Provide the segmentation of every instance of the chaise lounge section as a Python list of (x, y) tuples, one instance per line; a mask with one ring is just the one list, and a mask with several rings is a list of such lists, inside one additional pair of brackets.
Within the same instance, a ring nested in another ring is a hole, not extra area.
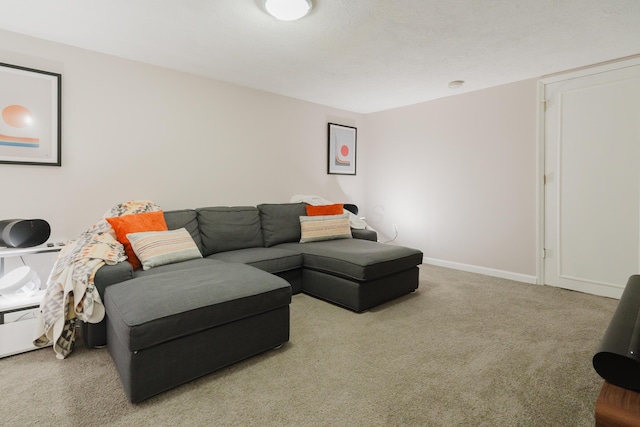
[(189, 275), (185, 276), (181, 270), (136, 278), (108, 287), (105, 292), (108, 348), (118, 370), (127, 396), (131, 402), (137, 402), (254, 355), (276, 347), (289, 340), (289, 304), (291, 300), (291, 288), (285, 280), (246, 265), (218, 262), (213, 262), (189, 270)]
[(310, 243), (284, 243), (275, 247), (302, 253), (305, 267), (302, 273), (302, 292), (358, 312), (363, 312), (373, 307), (416, 290), (418, 281), (418, 264), (422, 263), (422, 254), (410, 248), (380, 244), (366, 240), (351, 239), (347, 241), (329, 241)]

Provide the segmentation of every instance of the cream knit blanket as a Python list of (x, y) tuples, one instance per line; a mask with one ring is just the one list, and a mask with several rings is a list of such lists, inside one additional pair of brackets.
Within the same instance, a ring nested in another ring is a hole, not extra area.
[(106, 264), (113, 265), (126, 259), (123, 246), (115, 237), (115, 232), (104, 218), (160, 210), (159, 206), (149, 201), (130, 201), (115, 206), (104, 214), (103, 218), (78, 237), (65, 245), (58, 256), (48, 280), (45, 295), (41, 303), (33, 343), (37, 347), (43, 347), (52, 343), (57, 358), (64, 359), (72, 352), (75, 341), (76, 319), (91, 323), (99, 323), (104, 317), (105, 311), (99, 294), (94, 285), (94, 278), (98, 269)]

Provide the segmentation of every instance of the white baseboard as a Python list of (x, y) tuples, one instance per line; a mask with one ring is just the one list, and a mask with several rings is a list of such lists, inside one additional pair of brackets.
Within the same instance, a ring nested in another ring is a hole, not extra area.
[(484, 267), (471, 265), (449, 261), (430, 258), (423, 258), (423, 263), (426, 264), (448, 268), (496, 277), (531, 284), (537, 284), (537, 277), (535, 276), (528, 275), (500, 270)]

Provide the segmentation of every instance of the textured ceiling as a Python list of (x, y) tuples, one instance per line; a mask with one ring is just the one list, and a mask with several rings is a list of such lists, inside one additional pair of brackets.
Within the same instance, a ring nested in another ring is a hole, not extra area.
[[(640, 0), (315, 0), (312, 13), (297, 22), (280, 22), (266, 14), (260, 6), (260, 0), (0, 0), (0, 28), (74, 46), (209, 77), (300, 99), (362, 113), (384, 110), (561, 71), (640, 53)], [(466, 80), (464, 88), (453, 91), (447, 87), (449, 80)]]

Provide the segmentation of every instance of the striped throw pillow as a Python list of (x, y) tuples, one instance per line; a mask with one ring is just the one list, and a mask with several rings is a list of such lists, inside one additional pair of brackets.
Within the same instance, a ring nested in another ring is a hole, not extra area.
[(140, 260), (144, 271), (154, 267), (203, 257), (193, 239), (185, 228), (181, 228), (175, 230), (155, 232), (143, 232), (126, 234), (135, 253)]
[(301, 243), (348, 238), (352, 238), (349, 218), (349, 214), (335, 215), (313, 216), (300, 216), (301, 230)]

